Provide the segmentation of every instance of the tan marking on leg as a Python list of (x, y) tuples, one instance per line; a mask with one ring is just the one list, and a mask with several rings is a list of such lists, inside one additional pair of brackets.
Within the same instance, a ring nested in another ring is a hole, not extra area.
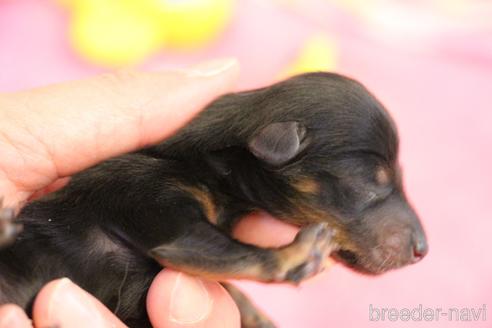
[(195, 199), (199, 202), (209, 222), (216, 225), (218, 220), (218, 215), (215, 203), (209, 191), (198, 187), (190, 186), (181, 186), (179, 188), (192, 194)]
[[(252, 265), (243, 265), (239, 262), (232, 266), (217, 268), (215, 272), (214, 268), (209, 269), (205, 268), (194, 267), (193, 265), (185, 264), (175, 264), (170, 262), (165, 259), (159, 259), (158, 262), (165, 267), (171, 268), (191, 275), (195, 275), (204, 278), (217, 281), (226, 281), (232, 279), (239, 279), (254, 280), (262, 282), (268, 282), (272, 281), (271, 277), (271, 273), (265, 272), (264, 268), (260, 263)], [(226, 271), (219, 271), (224, 270)]]
[(321, 271), (323, 259), (329, 255), (334, 246), (331, 239), (332, 233), (325, 224), (314, 224), (303, 228), (297, 235), (294, 241), (288, 245), (280, 248), (258, 249), (257, 254), (253, 252), (247, 255), (237, 256), (233, 254), (225, 254), (209, 258), (209, 255), (198, 250), (186, 253), (187, 251), (171, 245), (162, 246), (153, 250), (155, 259), (162, 265), (188, 273), (215, 280), (222, 281), (230, 279), (247, 279), (265, 282), (288, 282), (297, 284), (301, 281)]

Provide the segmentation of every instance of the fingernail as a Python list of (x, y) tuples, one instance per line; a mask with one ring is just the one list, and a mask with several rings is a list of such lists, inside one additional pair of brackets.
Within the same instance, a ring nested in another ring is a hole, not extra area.
[(208, 317), (212, 309), (213, 301), (208, 292), (203, 282), (196, 278), (180, 273), (178, 273), (171, 295), (170, 302), (170, 320), (179, 324), (191, 324), (200, 322)]
[(185, 70), (185, 74), (190, 77), (210, 77), (218, 75), (226, 71), (234, 66), (238, 66), (238, 60), (235, 58), (226, 58), (222, 59), (207, 61), (190, 67)]
[(13, 311), (9, 311), (5, 316), (0, 317), (0, 328), (13, 328), (32, 327), (32, 325), (28, 323), (30, 322), (27, 318), (25, 314), (23, 314), (19, 311), (11, 310)]
[(95, 328), (100, 327), (105, 327), (105, 322), (102, 316), (96, 308), (94, 304), (84, 293), (79, 287), (74, 284), (67, 278), (64, 278), (59, 280), (58, 284), (54, 288), (48, 307), (48, 313), (47, 317), (49, 324), (62, 327), (86, 327), (90, 326)]

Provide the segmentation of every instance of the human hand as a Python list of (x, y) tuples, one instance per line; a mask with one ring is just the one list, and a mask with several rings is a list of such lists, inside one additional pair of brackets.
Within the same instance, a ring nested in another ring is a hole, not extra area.
[[(182, 71), (160, 73), (122, 72), (105, 75), (83, 81), (72, 82), (29, 91), (0, 95), (0, 189), (6, 206), (16, 206), (41, 193), (46, 193), (63, 183), (73, 174), (106, 159), (162, 140), (188, 121), (213, 98), (230, 90), (239, 68), (234, 60), (220, 62), (210, 62)], [(149, 315), (154, 327), (221, 327), (239, 327), (239, 314), (235, 304), (220, 284), (199, 279), (166, 269), (156, 277), (149, 291), (147, 305)], [(65, 278), (48, 283), (39, 293), (34, 304), (33, 321), (36, 327), (60, 326), (75, 327), (124, 327), (122, 323), (96, 299)], [(280, 244), (290, 241), (295, 236), (295, 229), (265, 216), (255, 216), (242, 221), (237, 229), (237, 236), (246, 241), (268, 246), (264, 242)], [(12, 305), (0, 306), (0, 327), (31, 327), (30, 321), (19, 307)], [(252, 229), (256, 229), (254, 235), (247, 234)]]

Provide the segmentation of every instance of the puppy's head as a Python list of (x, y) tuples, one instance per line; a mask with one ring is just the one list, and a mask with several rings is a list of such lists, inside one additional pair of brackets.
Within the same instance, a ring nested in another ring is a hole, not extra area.
[(255, 104), (262, 123), (248, 140), (248, 148), (267, 170), (285, 183), (282, 188), (289, 205), (281, 204), (274, 212), (299, 224), (315, 221), (327, 221), (336, 231), (336, 240), (338, 248), (333, 257), (358, 271), (374, 275), (418, 261), (427, 253), (426, 237), (416, 214), (407, 201), (402, 186), (401, 170), (398, 161), (398, 138), (395, 126), (387, 111), (362, 85), (355, 81), (338, 75), (325, 73), (313, 73), (296, 77), (264, 90), (258, 97)]

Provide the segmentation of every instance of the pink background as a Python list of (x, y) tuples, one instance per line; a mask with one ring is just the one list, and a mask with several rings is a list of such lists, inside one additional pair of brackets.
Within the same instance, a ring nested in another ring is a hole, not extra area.
[[(265, 1), (239, 1), (232, 23), (218, 40), (207, 48), (190, 54), (163, 52), (145, 62), (145, 67), (170, 67), (192, 63), (203, 59), (233, 55), (241, 59), (243, 70), (240, 87), (247, 88), (266, 84), (273, 80), (295, 57), (305, 38), (321, 29), (335, 39), (340, 55), (337, 71), (353, 76), (364, 83), (386, 104), (398, 123), (402, 142), (401, 154), (407, 192), (423, 221), (429, 238), (430, 252), (422, 263), (375, 278), (364, 277), (338, 266), (297, 288), (285, 286), (265, 286), (247, 282), (241, 284), (281, 327), (492, 327), (492, 182), (492, 25), (475, 27), (473, 21), (459, 22), (460, 28), (445, 24), (424, 33), (400, 33), (363, 21), (346, 11), (332, 8), (327, 1), (307, 1), (304, 6), (295, 10), (269, 4)], [(0, 0), (0, 93), (89, 76), (105, 70), (86, 62), (73, 51), (67, 39), (68, 12), (51, 2), (38, 0)], [(443, 309), (487, 306), (487, 320), (475, 322), (450, 322), (444, 317), (432, 322), (373, 322), (369, 320), (369, 304), (379, 307), (412, 308), (420, 306)]]

